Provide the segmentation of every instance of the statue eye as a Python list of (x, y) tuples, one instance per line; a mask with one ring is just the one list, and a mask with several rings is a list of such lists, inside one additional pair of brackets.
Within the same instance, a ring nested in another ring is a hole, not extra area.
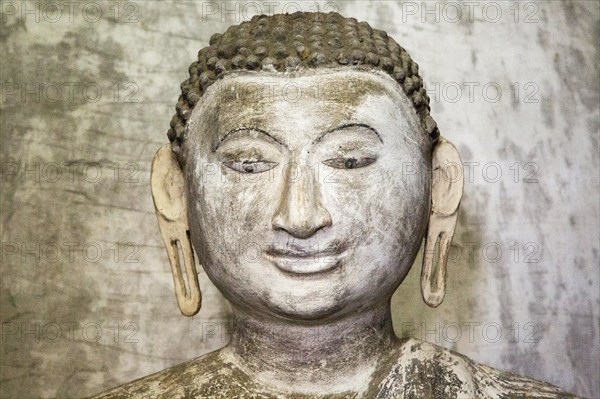
[(375, 162), (376, 158), (362, 157), (364, 158), (356, 158), (350, 157), (348, 158), (336, 158), (330, 159), (323, 161), (324, 164), (331, 167), (339, 169), (352, 169), (361, 168), (369, 165)]
[(273, 168), (279, 164), (277, 162), (265, 161), (261, 161), (247, 160), (239, 161), (227, 161), (223, 163), (229, 168), (238, 172), (245, 173), (261, 173), (269, 170)]

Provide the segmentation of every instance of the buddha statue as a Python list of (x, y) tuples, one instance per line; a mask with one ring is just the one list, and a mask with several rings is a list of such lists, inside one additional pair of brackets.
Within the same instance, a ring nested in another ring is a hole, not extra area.
[[(445, 398), (575, 398), (552, 385), (487, 367), (450, 350), (415, 339), (397, 339), (392, 328), (390, 297), (406, 276), (425, 240), (421, 280), (422, 298), (433, 308), (441, 303), (445, 294), (446, 264), (463, 189), (462, 173), (447, 174), (448, 168), (463, 168), (456, 148), (442, 136), (430, 113), (429, 103), (417, 65), (393, 38), (363, 22), (334, 13), (296, 13), (283, 15), (257, 16), (214, 36), (189, 69), (168, 135), (170, 143), (160, 148), (153, 159), (151, 183), (157, 217), (173, 273), (176, 297), (182, 314), (193, 317), (202, 305), (194, 254), (212, 282), (231, 304), (234, 322), (231, 341), (222, 349), (105, 392), (100, 398)], [(415, 173), (404, 173), (408, 164)]]

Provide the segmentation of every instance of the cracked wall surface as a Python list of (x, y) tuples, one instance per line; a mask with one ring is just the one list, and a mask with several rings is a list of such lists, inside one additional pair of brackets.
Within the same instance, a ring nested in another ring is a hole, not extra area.
[(202, 271), (203, 309), (190, 319), (180, 315), (174, 296), (172, 278), (154, 214), (149, 185), (150, 161), (159, 146), (168, 142), (166, 132), (188, 67), (212, 34), (251, 17), (257, 11), (337, 11), (389, 32), (419, 65), (441, 133), (456, 144), (465, 163), (465, 190), (451, 257), (446, 299), (440, 308), (428, 309), (419, 294), (420, 257), (393, 299), (396, 335), (416, 337), (454, 350), (491, 366), (541, 379), (586, 397), (600, 397), (599, 290), (599, 176), (598, 143), (599, 122), (598, 47), (600, 7), (596, 1), (500, 2), (429, 2), (355, 1), (333, 2), (96, 2), (47, 3), (2, 0), (0, 34), (1, 225), (0, 314), (2, 333), (0, 356), (0, 397), (78, 397), (92, 394), (180, 363), (226, 344), (230, 309)]

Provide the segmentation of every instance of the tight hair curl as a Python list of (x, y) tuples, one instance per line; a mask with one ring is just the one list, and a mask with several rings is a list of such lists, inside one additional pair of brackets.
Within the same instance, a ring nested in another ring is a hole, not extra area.
[(412, 102), (424, 130), (434, 145), (440, 135), (436, 123), (430, 115), (429, 97), (426, 93), (422, 78), (418, 75), (419, 68), (404, 48), (382, 30), (374, 29), (366, 22), (359, 22), (354, 18), (347, 18), (335, 12), (325, 13), (296, 12), (292, 14), (259, 15), (238, 25), (230, 26), (225, 33), (212, 35), (208, 46), (199, 51), (197, 60), (190, 65), (188, 79), (181, 83), (181, 93), (167, 135), (180, 164), (184, 163), (182, 147), (185, 140), (186, 126), (193, 109), (208, 87), (231, 72), (264, 70), (274, 72), (298, 71), (304, 69), (351, 67), (355, 69), (380, 70), (387, 72), (399, 84), (403, 91)]

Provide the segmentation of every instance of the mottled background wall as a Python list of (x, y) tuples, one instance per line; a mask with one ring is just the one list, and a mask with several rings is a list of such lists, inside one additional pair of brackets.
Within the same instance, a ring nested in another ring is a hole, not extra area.
[(419, 63), (433, 102), (432, 112), (444, 134), (457, 145), (467, 165), (465, 193), (452, 254), (446, 301), (435, 311), (422, 304), (418, 288), (419, 261), (393, 299), (396, 333), (421, 338), (456, 350), (490, 365), (552, 382), (587, 397), (599, 398), (599, 184), (598, 138), (599, 126), (598, 47), (600, 6), (597, 1), (399, 2), (168, 2), (128, 1), (51, 3), (2, 1), (1, 60), (1, 312), (2, 327), (0, 397), (74, 397), (88, 395), (173, 365), (222, 346), (227, 340), (228, 305), (201, 272), (204, 307), (196, 317), (184, 318), (177, 309), (167, 260), (161, 243), (149, 191), (149, 165), (154, 151), (166, 141), (165, 133), (188, 66), (212, 34), (261, 12), (335, 10), (368, 22), (390, 33)]

